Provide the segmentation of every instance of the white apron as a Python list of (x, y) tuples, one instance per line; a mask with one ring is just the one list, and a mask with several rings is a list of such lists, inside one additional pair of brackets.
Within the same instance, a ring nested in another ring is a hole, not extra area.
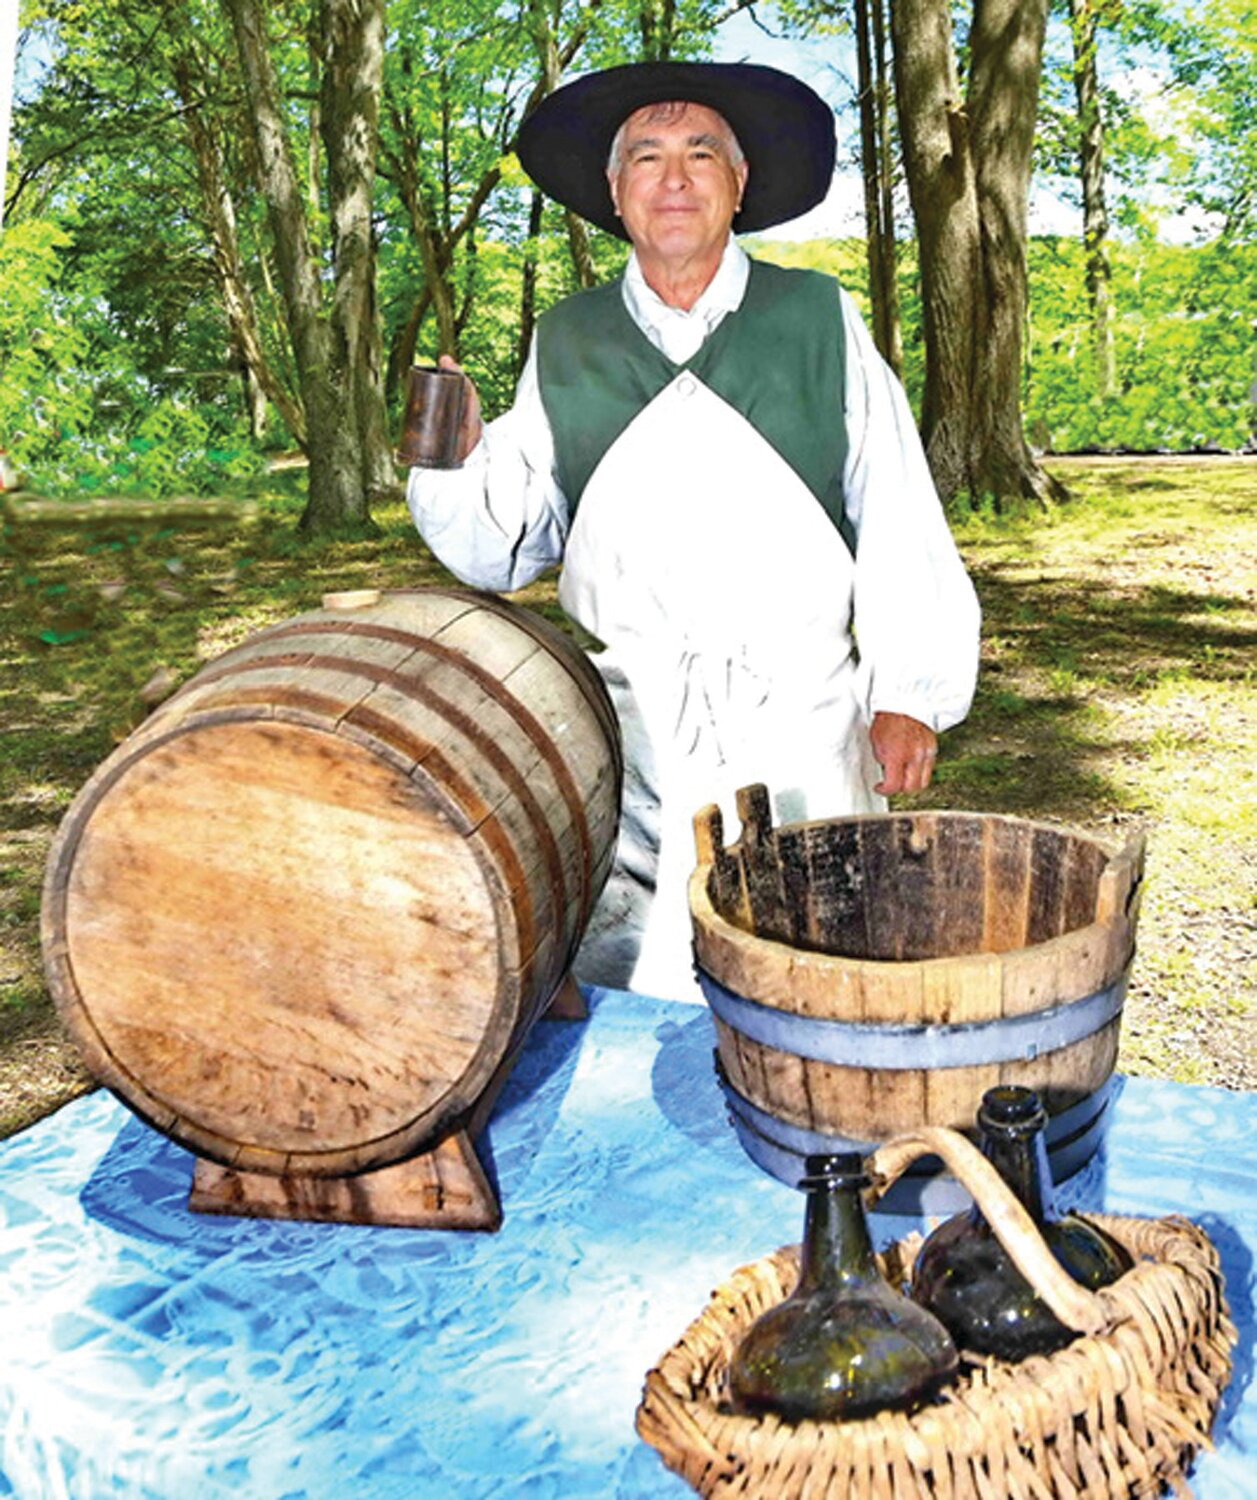
[(643, 409), (607, 452), (585, 488), (567, 543), (559, 596), (566, 610), (609, 647), (595, 658), (619, 711), (625, 744), (626, 788), (616, 866), (587, 930), (574, 970), (580, 979), (671, 999), (702, 1001), (693, 974), (686, 882), (695, 864), (692, 816), (710, 802), (723, 808), (727, 843), (739, 835), (734, 796), (740, 786), (762, 781), (770, 792), (777, 822), (881, 810), (886, 804), (871, 788), (880, 775), (871, 753), (850, 631), (854, 564), (846, 544), (804, 482), (740, 414), (690, 372), (683, 371)]

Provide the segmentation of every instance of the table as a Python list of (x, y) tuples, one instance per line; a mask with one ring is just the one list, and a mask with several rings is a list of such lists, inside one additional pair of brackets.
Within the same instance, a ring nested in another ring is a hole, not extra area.
[[(192, 1158), (99, 1090), (0, 1146), (0, 1495), (42, 1500), (126, 1496), (128, 1500), (332, 1500), (671, 1500), (691, 1493), (634, 1434), (633, 1419), (645, 1374), (734, 1267), (800, 1236), (802, 1196), (755, 1168), (736, 1143), (712, 1070), (712, 1019), (700, 1008), (595, 988), (587, 1022), (544, 1022), (534, 1029), (487, 1131), (487, 1150), (506, 1214), (496, 1235), (199, 1217), (186, 1209)], [(1075, 1180), (1077, 1205), (1119, 1213), (1183, 1212), (1205, 1224), (1221, 1250), (1242, 1347), (1216, 1429), (1219, 1451), (1202, 1457), (1193, 1480), (1200, 1500), (1250, 1500), (1257, 1491), (1257, 1398), (1252, 1383), (1254, 1255), (1257, 1250), (1257, 1096), (1125, 1077), (1119, 1081), (1107, 1150)], [(912, 1226), (874, 1214), (879, 1245)]]

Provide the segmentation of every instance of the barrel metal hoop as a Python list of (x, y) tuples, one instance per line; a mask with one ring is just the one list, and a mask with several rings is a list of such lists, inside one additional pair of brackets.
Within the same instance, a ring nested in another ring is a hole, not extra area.
[[(447, 588), (441, 591), (448, 596), (465, 600), (509, 622), (536, 641), (564, 667), (587, 701), (589, 707), (602, 726), (616, 767), (617, 783), (623, 778), (622, 745), (618, 719), (601, 676), (590, 660), (589, 654), (559, 628), (531, 609), (508, 604), (496, 595), (478, 590)], [(554, 655), (555, 637), (561, 637), (572, 650), (571, 657)], [(404, 593), (421, 591), (401, 589), (393, 592)]]
[[(359, 618), (349, 622), (329, 619), (298, 619), (267, 633), (267, 641), (306, 634), (332, 634), (395, 642), (449, 664), (464, 673), (519, 725), (553, 776), (580, 846), (580, 861), (576, 869), (576, 906), (580, 916), (578, 927), (582, 930), (595, 902), (587, 872), (595, 866), (585, 802), (566, 762), (535, 714), (500, 680), (470, 656), (418, 631)], [(406, 673), (347, 658), (311, 654), (301, 664), (353, 673), (388, 685), (405, 696), (437, 706), (487, 753), (487, 740), (453, 703), (413, 679)], [(559, 906), (565, 907), (570, 899), (561, 865), (551, 864), (549, 877), (561, 897)], [(534, 630), (520, 630), (534, 645), (567, 670)], [(238, 668), (227, 662), (222, 673), (272, 665), (264, 656), (255, 661), (243, 661)], [(214, 673), (201, 672), (201, 681), (209, 681)], [(550, 830), (537, 825), (542, 838)]]
[(893, 1070), (965, 1067), (992, 1063), (1028, 1060), (1083, 1040), (1103, 1027), (1120, 1013), (1124, 1002), (1129, 965), (1114, 982), (1091, 995), (1032, 1013), (965, 1023), (868, 1023), (804, 1016), (770, 1007), (730, 992), (701, 967), (696, 968), (700, 986), (717, 1019), (753, 1041), (795, 1055), (832, 1064)]
[[(569, 770), (541, 724), (525, 705), (470, 657), (411, 632), (362, 622), (315, 621), (278, 626), (265, 636), (267, 643), (289, 635), (330, 634), (392, 641), (451, 664), (475, 681), (520, 727), (551, 772), (570, 817), (583, 856), (575, 872), (579, 890), (574, 894), (579, 917), (576, 931), (584, 928), (594, 901), (588, 872), (593, 866), (592, 842), (584, 802)], [(400, 671), (346, 656), (307, 652), (289, 654), (285, 661), (304, 668), (329, 670), (355, 676), (389, 687), (403, 697), (432, 709), (467, 736), (510, 785), (527, 811), (538, 837), (558, 910), (565, 910), (574, 897), (568, 890), (562, 862), (553, 834), (528, 781), (479, 725), (454, 702)], [(274, 668), (280, 658), (261, 656), (239, 663), (226, 658), (199, 673), (192, 682), (201, 685)], [(343, 707), (342, 718), (352, 719), (360, 704)]]

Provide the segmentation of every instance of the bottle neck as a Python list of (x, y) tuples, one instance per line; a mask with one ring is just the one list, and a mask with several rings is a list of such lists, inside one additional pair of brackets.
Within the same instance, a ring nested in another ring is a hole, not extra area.
[(1038, 1226), (1050, 1221), (1054, 1215), (1054, 1191), (1048, 1160), (1045, 1134), (1042, 1129), (1025, 1130), (989, 1129), (984, 1131), (982, 1145), (984, 1154), (996, 1169)]
[(830, 1183), (809, 1188), (801, 1260), (799, 1290), (807, 1291), (826, 1286), (850, 1285), (880, 1278), (858, 1188)]

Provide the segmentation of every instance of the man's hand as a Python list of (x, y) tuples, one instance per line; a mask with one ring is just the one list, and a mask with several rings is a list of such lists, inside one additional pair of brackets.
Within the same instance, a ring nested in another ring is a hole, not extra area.
[(465, 388), (464, 403), (460, 427), (460, 444), (458, 456), (460, 464), (466, 459), (479, 441), (483, 431), (480, 400), (475, 384), (451, 355), (441, 355), (438, 360), (438, 366), (443, 369), (453, 371), (463, 375)]
[(906, 715), (889, 712), (876, 712), (870, 730), (873, 752), (883, 771), (883, 777), (873, 790), (885, 794), (924, 790), (930, 783), (937, 753), (937, 738), (933, 730), (919, 721)]

